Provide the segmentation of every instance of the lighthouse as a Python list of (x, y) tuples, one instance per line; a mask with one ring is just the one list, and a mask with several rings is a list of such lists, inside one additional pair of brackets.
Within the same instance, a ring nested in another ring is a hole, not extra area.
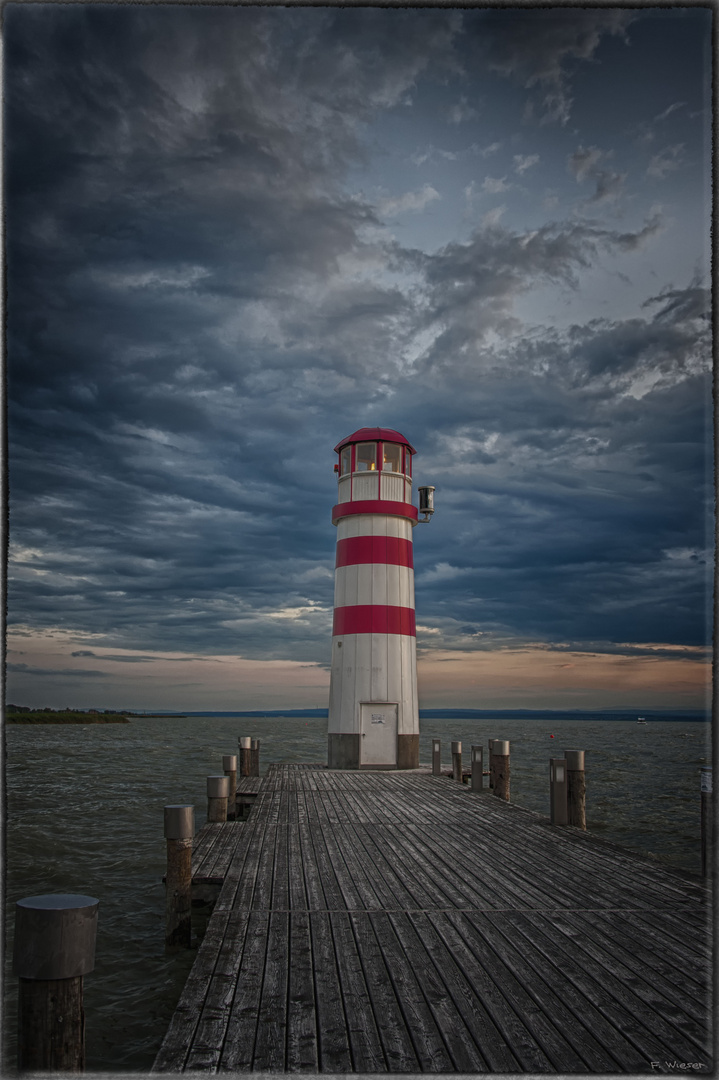
[[(412, 501), (412, 459), (416, 451), (403, 435), (393, 429), (361, 428), (337, 444), (338, 501), (331, 514), (337, 530), (335, 586), (328, 733), (328, 764), (330, 768), (413, 768), (419, 765), (419, 737), (412, 531), (420, 516)], [(433, 488), (421, 488), (419, 505), (426, 522), (433, 512)]]

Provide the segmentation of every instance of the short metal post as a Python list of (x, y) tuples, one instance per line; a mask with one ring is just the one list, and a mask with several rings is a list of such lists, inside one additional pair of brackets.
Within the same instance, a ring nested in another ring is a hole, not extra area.
[(441, 775), (441, 741), (438, 739), (432, 739), (432, 775), (438, 776)]
[(712, 766), (702, 766), (701, 771), (701, 874), (703, 878), (713, 877), (713, 795)]
[(207, 822), (227, 822), (227, 806), (229, 794), (229, 777), (225, 775), (207, 776), (207, 794), (208, 798), (207, 817)]
[(235, 820), (236, 816), (237, 765), (237, 755), (223, 755), (223, 772), (228, 776), (229, 782), (229, 794), (227, 816), (227, 820)]
[(250, 766), (251, 770), (250, 775), (256, 777), (260, 776), (260, 739), (251, 739), (251, 764)]
[(568, 824), (586, 831), (586, 788), (585, 765), (585, 750), (574, 750), (565, 752), (565, 757), (567, 764), (567, 794)]
[(554, 825), (568, 825), (567, 788), (567, 764), (566, 759), (550, 758), (550, 822)]
[(82, 1073), (85, 1068), (85, 1020), (83, 1002), (83, 977), (94, 969), (98, 906), (98, 899), (80, 894), (48, 894), (23, 898), (16, 903), (13, 969), (19, 980), (18, 1017), (18, 1067), (20, 1071)]
[(451, 748), (453, 775), (454, 780), (460, 783), (462, 782), (462, 746), (461, 741), (452, 741)]
[(251, 738), (247, 737), (241, 737), (238, 739), (239, 755), (239, 771), (241, 776), (247, 776), (251, 775), (250, 770)]
[(166, 898), (166, 917), (165, 940), (166, 946), (178, 946), (189, 948), (191, 943), (191, 920), (192, 844), (194, 833), (194, 805), (174, 804), (164, 807), (164, 831), (167, 849)]
[(483, 792), (483, 747), (480, 745), (471, 745), (471, 790), (475, 792)]
[(494, 739), (492, 753), (494, 777), (494, 785), (493, 794), (502, 799), (509, 802), (510, 794), (510, 741)]

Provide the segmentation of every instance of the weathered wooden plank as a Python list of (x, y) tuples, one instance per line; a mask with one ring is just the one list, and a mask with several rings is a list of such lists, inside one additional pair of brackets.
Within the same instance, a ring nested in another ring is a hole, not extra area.
[(330, 914), (336, 961), (352, 1056), (353, 1072), (387, 1072), (387, 1065), (364, 975), (361, 958), (358, 952), (348, 913), (335, 911)]
[(392, 981), (369, 914), (352, 912), (349, 917), (370, 1000), (388, 1072), (419, 1072), (419, 1064), (403, 1013), (394, 991)]
[(487, 1065), (488, 1071), (516, 1073), (522, 1071), (520, 1060), (508, 1043), (490, 1015), (485, 1003), (466, 977), (458, 960), (446, 942), (441, 925), (437, 926), (435, 920), (443, 918), (439, 913), (415, 913), (407, 913), (446, 990), (449, 999), (464, 1023), (464, 1030), (453, 1025), (444, 1032), (450, 1052), (457, 1053), (457, 1036), (465, 1037), (465, 1030), (470, 1032), (476, 1048)]
[(671, 1043), (676, 1042), (678, 1036), (694, 1043), (697, 1050), (704, 1052), (708, 1049), (706, 1026), (664, 994), (660, 978), (655, 974), (650, 980), (646, 981), (646, 969), (638, 970), (628, 962), (630, 958), (626, 952), (610, 949), (605, 939), (599, 939), (587, 931), (592, 927), (579, 913), (556, 920), (557, 929), (569, 939), (572, 945), (580, 943), (584, 955), (592, 960), (586, 964), (589, 971), (609, 971), (615, 986), (626, 987), (644, 1006), (641, 1011), (635, 1007), (635, 1014), (647, 1017), (651, 1015), (654, 1025), (659, 1027)]
[(315, 1001), (309, 912), (295, 911), (290, 914), (290, 935), (288, 959), (289, 979), (287, 1007), (287, 1052), (286, 1069), (291, 1072), (303, 1071), (317, 1072), (319, 1068), (319, 1052), (317, 1036), (317, 1013)]
[(713, 955), (711, 933), (707, 933), (704, 921), (706, 916), (703, 909), (693, 911), (693, 926), (680, 922), (678, 916), (682, 908), (676, 907), (670, 911), (638, 910), (635, 917), (638, 926), (642, 933), (652, 937), (659, 934), (669, 954), (677, 958), (677, 962), (686, 964), (689, 958), (688, 972), (702, 968), (704, 963), (712, 961)]
[(471, 978), (471, 971), (483, 971), (497, 989), (509, 1008), (498, 1007), (496, 1016), (512, 1046), (517, 1047), (522, 1036), (516, 1025), (515, 1015), (533, 1041), (553, 1067), (553, 1071), (572, 1073), (584, 1071), (586, 1063), (555, 1021), (545, 1011), (545, 1002), (539, 1003), (524, 986), (512, 966), (506, 962), (505, 951), (495, 936), (491, 947), (484, 934), (487, 919), (483, 914), (449, 913), (445, 915), (464, 945), (479, 966), (465, 966), (465, 973)]
[(325, 899), (319, 864), (316, 855), (313, 839), (313, 832), (311, 822), (307, 821), (299, 824), (298, 831), (299, 836), (305, 887), (308, 905), (311, 910), (324, 910), (331, 906)]
[(329, 913), (325, 911), (314, 911), (309, 916), (317, 1016), (319, 1070), (327, 1072), (352, 1072), (353, 1066), (348, 1027), (338, 970)]
[(572, 947), (557, 924), (559, 916), (549, 917), (540, 913), (530, 912), (515, 913), (507, 912), (507, 918), (530, 940), (544, 943), (544, 948), (563, 968), (574, 983), (612, 1023), (615, 1028), (634, 1044), (644, 1061), (656, 1059), (657, 1053), (679, 1055), (680, 1060), (693, 1061), (697, 1050), (678, 1031), (674, 1030), (628, 987), (624, 986), (619, 975), (595, 962), (585, 947), (584, 939), (575, 939)]
[[(410, 959), (405, 952), (395, 932), (390, 915), (384, 912), (374, 912), (362, 917), (364, 923), (369, 922), (374, 932), (382, 961), (393, 990), (394, 997), (403, 1016), (403, 1024), (413, 1048), (413, 1056), (422, 1072), (442, 1072), (453, 1071), (453, 1065), (436, 1022), (422, 990), (416, 956)], [(358, 915), (353, 915), (356, 935)], [(408, 1065), (412, 1067), (412, 1058), (407, 1058)], [(385, 1053), (392, 1064), (385, 1044)], [(400, 1068), (391, 1071), (407, 1071)], [(382, 1027), (380, 1033), (385, 1041)], [(376, 1010), (377, 1003), (373, 993)]]
[(235, 994), (228, 1019), (220, 1063), (222, 1071), (247, 1071), (253, 1068), (258, 1019), (258, 1010), (264, 973), (270, 915), (267, 911), (253, 910), (248, 913), (248, 922)]
[(268, 808), (269, 818), (265, 819), (265, 827), (262, 842), (259, 848), (256, 873), (251, 903), (252, 908), (267, 909), (271, 907), (272, 886), (274, 867), (275, 845), (278, 826), (272, 820), (272, 809), (271, 804)]
[[(411, 970), (415, 974), (430, 1012), (442, 1037), (446, 1054), (451, 1064), (450, 1068), (442, 1070), (426, 1067), (425, 1071), (455, 1071), (469, 1073), (488, 1071), (488, 1066), (477, 1047), (461, 1013), (457, 1010), (445, 984), (440, 977), (412, 920), (404, 912), (395, 912), (388, 916)], [(437, 1058), (441, 1060), (441, 1054), (437, 1050)]]
[(295, 911), (309, 908), (304, 875), (299, 823), (289, 823), (287, 829), (287, 862), (288, 884), (288, 903), (291, 910)]
[(334, 878), (330, 891), (324, 890), (332, 906), (352, 908), (363, 906), (359, 893), (345, 859), (351, 859), (352, 851), (342, 844), (335, 833), (336, 824), (327, 821), (323, 828), (318, 828), (314, 833), (315, 850), (321, 849), (322, 853), (321, 867), (331, 868)]
[(201, 1013), (208, 991), (229, 917), (229, 912), (215, 912), (203, 940), (156, 1059), (152, 1071), (179, 1072), (185, 1068)]
[(417, 898), (410, 890), (410, 883), (397, 865), (389, 858), (387, 850), (375, 842), (374, 833), (376, 828), (361, 824), (346, 828), (344, 834), (347, 845), (347, 850), (352, 852), (358, 881), (362, 873), (368, 889), (376, 898), (374, 903), (368, 893), (368, 902), (371, 907), (391, 909), (408, 906), (419, 906)]
[[(514, 936), (505, 934), (506, 921), (502, 912), (484, 911), (481, 916), (481, 933), (489, 945), (541, 1008), (552, 1018), (582, 1060), (585, 1070), (595, 1072), (612, 1072), (622, 1068), (623, 1062), (604, 1045), (608, 1034), (611, 1042), (616, 1042), (615, 1034), (601, 1015), (544, 955), (530, 948), (518, 948)], [(466, 918), (477, 927), (477, 913), (467, 911)], [(631, 1046), (627, 1044), (626, 1048), (630, 1061), (634, 1060)]]
[(686, 958), (683, 964), (669, 963), (666, 959), (666, 949), (661, 945), (657, 951), (647, 948), (647, 938), (639, 932), (633, 912), (598, 912), (584, 910), (581, 915), (583, 927), (592, 926), (605, 942), (607, 947), (622, 958), (625, 965), (630, 966), (635, 973), (646, 977), (667, 997), (683, 1008), (687, 1006), (693, 1016), (696, 1007), (706, 1001), (708, 968), (704, 967), (705, 976), (704, 981), (690, 977), (686, 969)]
[(275, 835), (274, 862), (270, 906), (275, 910), (289, 910), (289, 895), (288, 826), (286, 819), (277, 825)]
[(260, 1072), (281, 1072), (285, 1070), (286, 1062), (289, 937), (289, 914), (285, 910), (270, 913), (265, 960), (265, 967), (260, 1001), (253, 1070)]
[(498, 985), (496, 979), (497, 972), (491, 975), (470, 949), (464, 936), (459, 933), (457, 924), (464, 919), (464, 913), (428, 913), (430, 920), (476, 994), (480, 997), (491, 1019), (507, 1045), (512, 1047), (512, 1051), (519, 1061), (522, 1071), (545, 1072), (556, 1071), (554, 1065), (528, 1026), (526, 1013), (517, 1012), (513, 1007), (510, 993), (506, 985)]

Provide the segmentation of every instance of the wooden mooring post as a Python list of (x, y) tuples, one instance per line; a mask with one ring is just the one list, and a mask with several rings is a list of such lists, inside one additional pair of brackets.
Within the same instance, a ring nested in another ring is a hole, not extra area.
[(247, 737), (238, 737), (239, 757), (239, 770), (240, 776), (250, 776), (251, 760), (251, 738)]
[(494, 771), (493, 748), (495, 740), (491, 737), (488, 741), (489, 758), (488, 779), (488, 785), (490, 789), (494, 789)]
[(702, 766), (701, 771), (701, 874), (703, 878), (713, 877), (713, 799), (712, 766)]
[(213, 775), (207, 777), (207, 794), (208, 798), (207, 811), (207, 821), (217, 823), (226, 822), (227, 818), (229, 791), (229, 777), (225, 775)]
[(441, 775), (441, 741), (438, 739), (432, 739), (432, 774), (436, 776)]
[(452, 741), (451, 746), (453, 777), (455, 781), (462, 783), (462, 746), (461, 741)]
[(565, 752), (565, 759), (567, 763), (567, 824), (581, 829), (586, 830), (586, 789), (585, 766), (585, 750), (573, 750)]
[(229, 791), (227, 815), (227, 820), (236, 820), (236, 814), (237, 767), (238, 763), (237, 759), (237, 755), (224, 755), (222, 760), (223, 762), (223, 770), (229, 781)]
[(483, 747), (480, 745), (471, 745), (471, 790), (474, 792), (483, 792)]
[(58, 1072), (81, 1073), (85, 1068), (85, 1020), (83, 1002), (83, 977), (94, 969), (97, 918), (99, 901), (95, 898), (79, 894), (50, 894), (25, 898), (17, 902), (13, 959), (13, 969), (19, 980), (18, 1017), (18, 1070), (25, 1072)]
[(510, 742), (506, 740), (493, 739), (492, 753), (494, 784), (493, 794), (507, 802), (510, 798)]
[(250, 776), (256, 777), (260, 776), (260, 739), (251, 739), (250, 762)]
[(165, 943), (167, 947), (180, 947), (189, 948), (191, 943), (191, 917), (192, 847), (194, 832), (194, 805), (174, 804), (164, 807), (164, 831), (167, 849)]
[(567, 787), (567, 763), (565, 758), (550, 758), (550, 822), (554, 825), (563, 826), (568, 824)]

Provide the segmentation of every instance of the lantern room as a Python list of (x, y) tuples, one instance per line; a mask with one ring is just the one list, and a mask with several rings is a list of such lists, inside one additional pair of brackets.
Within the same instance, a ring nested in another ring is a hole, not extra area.
[(374, 427), (360, 429), (340, 442), (334, 449), (339, 455), (339, 463), (334, 466), (338, 474), (338, 503), (362, 500), (385, 500), (412, 503), (412, 457), (416, 451), (400, 433), (391, 429)]

